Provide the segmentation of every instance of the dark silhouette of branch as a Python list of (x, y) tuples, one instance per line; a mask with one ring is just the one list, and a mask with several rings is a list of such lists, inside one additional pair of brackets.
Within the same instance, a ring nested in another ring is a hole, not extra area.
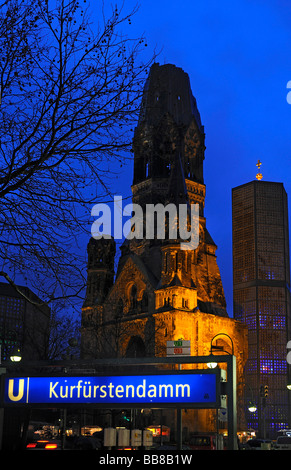
[(31, 288), (37, 290), (38, 295), (46, 301), (62, 297), (77, 296), (85, 285), (83, 270), (85, 266), (85, 249), (80, 250), (79, 241), (81, 236), (90, 235), (89, 224), (91, 207), (102, 197), (110, 195), (110, 178), (113, 174), (114, 162), (121, 163), (131, 149), (132, 131), (136, 120), (146, 74), (155, 54), (144, 64), (140, 59), (146, 44), (143, 37), (133, 39), (124, 33), (137, 10), (127, 13), (114, 7), (108, 17), (100, 8), (98, 24), (90, 23), (91, 12), (85, 1), (69, 0), (38, 0), (34, 2), (23, 0), (12, 0), (0, 2), (0, 78), (1, 94), (0, 117), (0, 245), (1, 275), (15, 287), (17, 276), (27, 277)]

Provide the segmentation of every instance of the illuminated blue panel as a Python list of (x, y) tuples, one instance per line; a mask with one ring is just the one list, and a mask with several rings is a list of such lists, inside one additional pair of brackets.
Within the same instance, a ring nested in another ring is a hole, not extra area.
[(217, 373), (190, 373), (136, 376), (60, 377), (37, 377), (5, 378), (5, 404), (93, 404), (99, 406), (106, 405), (147, 404), (151, 405), (160, 404), (202, 404), (206, 407), (215, 406), (217, 399)]
[(260, 373), (271, 374), (275, 373), (279, 374), (279, 373), (283, 374), (287, 372), (287, 362), (283, 360), (264, 359), (260, 359)]

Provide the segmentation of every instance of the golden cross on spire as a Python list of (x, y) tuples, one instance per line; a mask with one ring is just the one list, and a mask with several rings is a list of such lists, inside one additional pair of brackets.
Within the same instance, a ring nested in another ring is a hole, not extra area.
[(258, 180), (260, 180), (264, 177), (263, 176), (260, 172), (260, 168), (262, 164), (259, 159), (256, 165), (257, 166), (259, 171), (256, 176), (257, 181)]

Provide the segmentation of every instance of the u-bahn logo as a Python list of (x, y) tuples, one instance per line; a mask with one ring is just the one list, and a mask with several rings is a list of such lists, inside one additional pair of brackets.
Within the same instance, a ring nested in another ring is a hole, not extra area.
[(9, 379), (7, 382), (6, 397), (8, 398), (8, 402), (17, 402), (21, 403), (26, 402), (27, 397), (28, 389), (29, 378), (23, 378), (19, 379), (15, 378), (13, 379)]

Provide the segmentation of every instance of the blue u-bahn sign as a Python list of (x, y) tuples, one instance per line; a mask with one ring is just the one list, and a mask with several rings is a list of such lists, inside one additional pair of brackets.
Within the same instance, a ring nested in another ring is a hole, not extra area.
[(216, 371), (201, 371), (186, 373), (165, 373), (157, 375), (105, 376), (91, 376), (87, 377), (81, 376), (74, 377), (70, 376), (54, 377), (6, 377), (5, 382), (4, 405), (35, 405), (39, 404), (50, 405), (86, 405), (92, 404), (97, 407), (108, 406), (127, 406), (148, 405), (152, 407), (164, 405), (169, 406), (181, 406), (211, 408), (219, 406), (220, 376)]

